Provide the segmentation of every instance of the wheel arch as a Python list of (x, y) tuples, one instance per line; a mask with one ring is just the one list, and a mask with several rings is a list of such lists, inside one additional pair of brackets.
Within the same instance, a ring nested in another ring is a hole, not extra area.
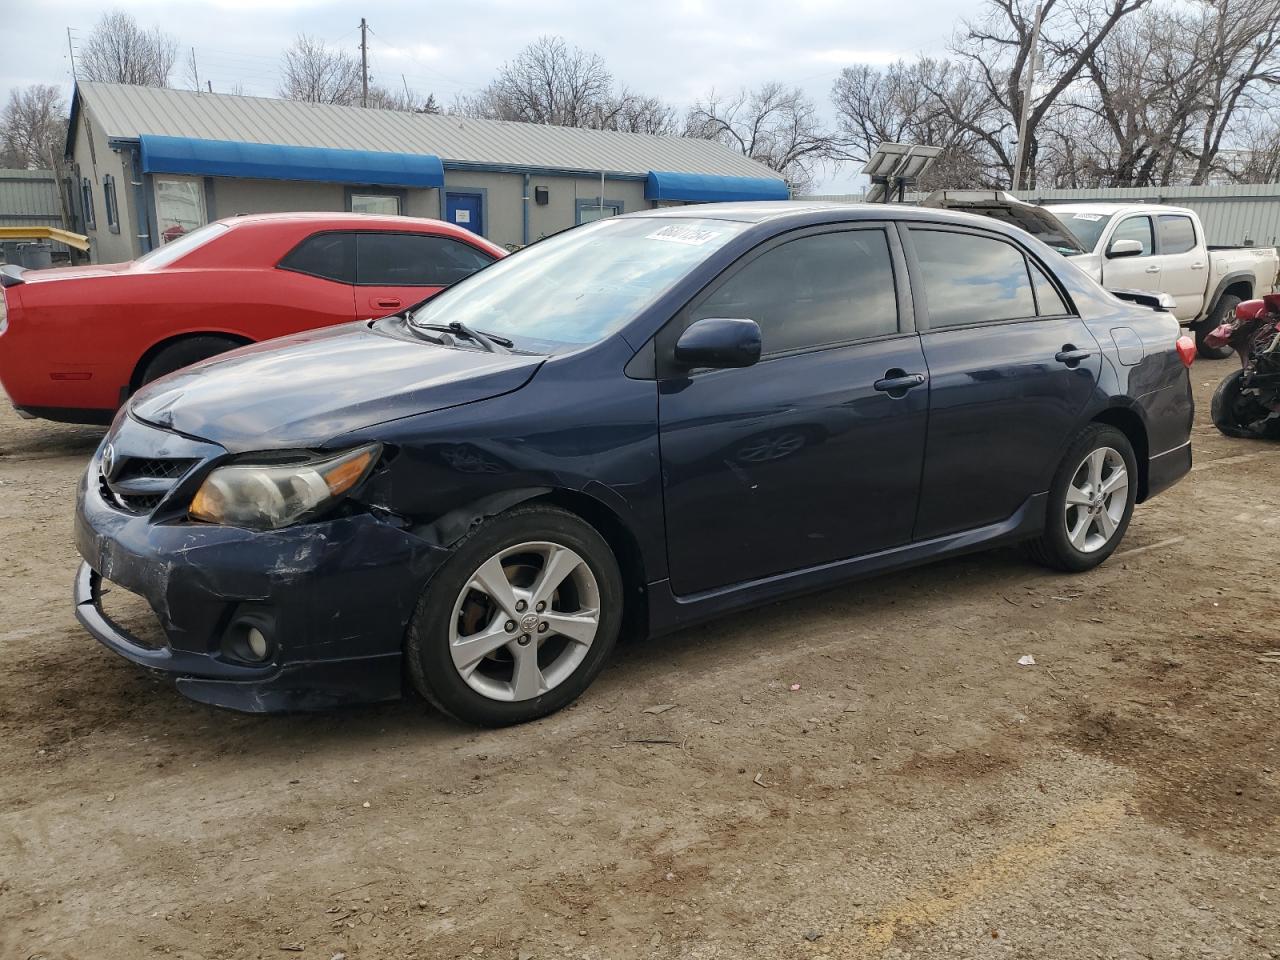
[(1149, 442), (1146, 424), (1141, 415), (1134, 408), (1116, 405), (1103, 410), (1093, 417), (1091, 422), (1109, 425), (1119, 429), (1128, 439), (1133, 450), (1138, 470), (1138, 486), (1136, 502), (1142, 503), (1148, 496), (1149, 452)]
[(236, 342), (236, 346), (243, 346), (256, 342), (251, 338), (235, 331), (212, 329), (194, 329), (171, 335), (154, 343), (145, 350), (135, 364), (129, 378), (128, 391), (130, 395), (140, 388), (142, 375), (153, 359), (166, 349), (182, 341), (200, 337), (216, 337)]
[(1200, 322), (1207, 323), (1212, 322), (1222, 298), (1228, 295), (1234, 295), (1240, 297), (1242, 301), (1253, 298), (1256, 278), (1250, 272), (1237, 272), (1228, 275), (1219, 281), (1212, 296), (1207, 303), (1207, 308), (1203, 318)]

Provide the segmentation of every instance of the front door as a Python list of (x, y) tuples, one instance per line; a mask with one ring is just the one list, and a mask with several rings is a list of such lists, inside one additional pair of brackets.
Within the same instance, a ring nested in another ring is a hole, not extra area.
[(926, 328), (921, 337), (931, 384), (928, 435), (914, 540), (925, 540), (1011, 519), (1033, 494), (1046, 492), (1063, 451), (1093, 393), (1101, 367), (1101, 351), (1089, 330), (1042, 268), (1013, 242), (974, 230), (912, 227), (908, 232), (912, 252), (917, 314)]
[[(705, 317), (750, 318), (761, 326), (764, 356), (754, 367), (672, 373), (659, 382), (660, 437), (671, 586), (676, 595), (686, 595), (906, 544), (910, 540), (924, 444), (929, 391), (921, 348), (898, 292), (906, 274), (897, 242), (880, 226), (856, 229), (824, 228), (773, 240), (744, 256), (658, 335), (658, 358), (669, 357), (674, 341), (687, 324)], [(919, 378), (912, 388), (899, 385), (912, 375)]]
[(484, 236), (483, 211), (483, 195), (476, 193), (459, 193), (449, 192), (446, 196), (446, 221), (469, 230), (479, 235)]
[(492, 262), (490, 255), (462, 241), (450, 237), (411, 233), (365, 232), (356, 235), (356, 278), (357, 304), (363, 317), (382, 317), (425, 299)]
[[(1153, 224), (1150, 216), (1144, 215), (1127, 216), (1116, 224), (1104, 248), (1103, 271), (1103, 285), (1108, 289), (1127, 289), (1157, 292), (1161, 291), (1161, 259), (1156, 253)], [(1142, 253), (1110, 259), (1105, 254), (1119, 240), (1136, 240), (1142, 244)]]

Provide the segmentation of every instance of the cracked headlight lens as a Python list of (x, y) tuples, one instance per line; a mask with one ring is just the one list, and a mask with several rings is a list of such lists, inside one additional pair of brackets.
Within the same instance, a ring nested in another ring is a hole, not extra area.
[(334, 504), (366, 477), (376, 462), (381, 451), (381, 444), (370, 444), (334, 456), (301, 463), (279, 464), (238, 463), (218, 468), (209, 474), (193, 498), (188, 513), (194, 519), (220, 524), (258, 529), (273, 529), (293, 524)]

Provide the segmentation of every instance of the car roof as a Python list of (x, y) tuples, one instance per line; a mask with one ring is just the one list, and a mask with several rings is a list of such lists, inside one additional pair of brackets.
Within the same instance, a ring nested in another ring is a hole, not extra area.
[(220, 219), (229, 226), (240, 224), (304, 224), (311, 226), (318, 224), (331, 224), (336, 226), (356, 228), (362, 227), (384, 229), (404, 228), (419, 229), (433, 227), (451, 227), (446, 221), (396, 215), (385, 215), (328, 211), (309, 212), (257, 213), (237, 214)]
[(824, 222), (824, 213), (834, 222), (845, 220), (909, 220), (977, 226), (987, 229), (1006, 226), (988, 217), (963, 212), (921, 207), (913, 204), (885, 203), (856, 203), (836, 201), (762, 201), (694, 204), (638, 211), (622, 215), (627, 218), (711, 219), (758, 223), (794, 220), (799, 225)]
[(1066, 202), (1046, 201), (1042, 205), (1051, 211), (1058, 210), (1106, 215), (1134, 212), (1161, 213), (1189, 213), (1188, 208), (1169, 205), (1135, 202), (1122, 203), (1118, 202)]

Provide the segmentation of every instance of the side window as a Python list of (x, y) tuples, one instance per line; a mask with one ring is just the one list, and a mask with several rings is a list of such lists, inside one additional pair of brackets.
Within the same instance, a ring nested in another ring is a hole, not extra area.
[(1037, 311), (1040, 316), (1058, 316), (1070, 314), (1071, 310), (1066, 305), (1060, 294), (1045, 274), (1035, 263), (1028, 261), (1034, 289), (1037, 307)]
[(1158, 217), (1161, 254), (1178, 254), (1192, 251), (1196, 246), (1196, 237), (1193, 222), (1189, 217), (1178, 215), (1162, 215)]
[(108, 228), (114, 233), (120, 232), (115, 179), (112, 175), (108, 174), (103, 176), (103, 189), (105, 210)]
[(971, 234), (912, 228), (910, 234), (920, 268), (928, 306), (929, 326), (934, 329), (982, 322), (1029, 318), (1037, 315), (1026, 259), (1020, 250), (1008, 243)]
[(492, 262), (493, 258), (470, 245), (448, 237), (425, 235), (386, 233), (361, 233), (356, 236), (357, 283), (364, 285), (399, 286), (447, 286), (466, 277)]
[(732, 275), (691, 311), (690, 321), (708, 317), (749, 318), (761, 327), (764, 355), (771, 355), (897, 332), (899, 323), (891, 255), (884, 230), (865, 229), (817, 234), (791, 240), (765, 252)]
[(96, 230), (96, 215), (94, 203), (92, 181), (87, 178), (82, 178), (81, 188), (84, 223), (86, 229)]
[(1154, 248), (1151, 220), (1146, 216), (1136, 216), (1127, 218), (1120, 222), (1111, 238), (1110, 245), (1120, 240), (1139, 240), (1142, 244), (1142, 252), (1139, 256), (1150, 256)]
[(291, 251), (279, 264), (281, 268), (347, 284), (354, 283), (354, 235), (343, 233), (320, 233), (307, 238)]

